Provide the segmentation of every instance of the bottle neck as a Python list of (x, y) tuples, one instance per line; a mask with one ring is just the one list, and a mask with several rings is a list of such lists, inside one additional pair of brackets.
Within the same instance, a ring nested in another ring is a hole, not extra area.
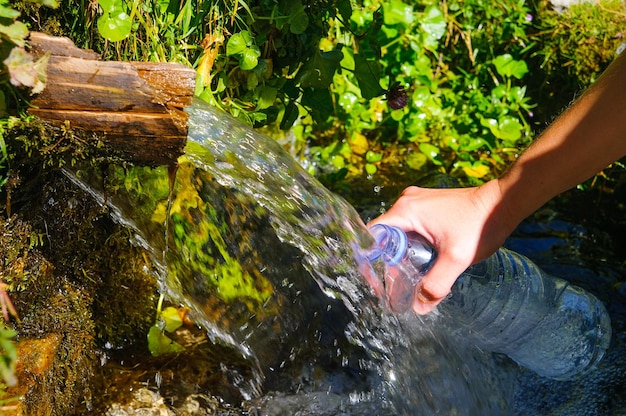
[(376, 224), (369, 229), (375, 241), (373, 248), (368, 252), (367, 257), (370, 263), (380, 258), (389, 266), (394, 266), (400, 263), (405, 256), (408, 246), (407, 236), (405, 232), (399, 228), (382, 224)]

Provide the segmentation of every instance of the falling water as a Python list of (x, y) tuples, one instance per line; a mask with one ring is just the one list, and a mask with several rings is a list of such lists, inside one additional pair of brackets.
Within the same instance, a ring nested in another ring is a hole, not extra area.
[[(166, 169), (117, 169), (106, 179), (107, 199), (113, 217), (136, 231), (136, 242), (150, 251), (160, 273), (163, 292), (173, 301), (192, 308), (194, 320), (202, 326), (212, 340), (234, 346), (257, 370), (251, 378), (238, 377), (237, 384), (243, 396), (264, 414), (439, 414), (507, 414), (512, 399), (513, 376), (499, 358), (480, 351), (443, 332), (437, 324), (437, 316), (393, 315), (377, 300), (366, 281), (371, 278), (372, 268), (363, 267), (362, 252), (372, 241), (359, 215), (346, 201), (326, 189), (300, 167), (278, 144), (207, 104), (196, 102), (189, 110), (189, 136), (186, 153), (179, 161), (174, 186), (170, 193)], [(105, 203), (85, 172), (76, 172), (75, 182)]]

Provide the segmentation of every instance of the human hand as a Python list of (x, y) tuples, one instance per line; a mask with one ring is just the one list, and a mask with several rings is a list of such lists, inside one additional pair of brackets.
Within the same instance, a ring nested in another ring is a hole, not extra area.
[(414, 231), (426, 238), (438, 252), (437, 260), (431, 269), (423, 278), (420, 286), (416, 288), (413, 300), (414, 313), (425, 314), (431, 311), (448, 293), (459, 275), (472, 264), (486, 258), (498, 249), (516, 224), (510, 224), (499, 218), (507, 218), (500, 208), (501, 196), (497, 180), (493, 180), (480, 187), (470, 188), (447, 188), (429, 189), (412, 186), (406, 189), (387, 212), (370, 222), (369, 226), (380, 223), (396, 226), (406, 231)]

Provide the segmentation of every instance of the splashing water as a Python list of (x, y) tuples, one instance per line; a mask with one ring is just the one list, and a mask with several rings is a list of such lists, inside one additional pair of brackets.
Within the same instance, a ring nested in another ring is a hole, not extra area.
[[(213, 340), (234, 346), (252, 363), (257, 373), (238, 384), (243, 396), (267, 414), (467, 414), (506, 414), (513, 395), (513, 375), (490, 354), (483, 353), (442, 332), (437, 324), (437, 316), (391, 315), (374, 295), (366, 280), (374, 278), (372, 269), (363, 267), (361, 251), (373, 242), (354, 208), (313, 179), (274, 141), (250, 129), (224, 113), (198, 101), (189, 110), (189, 137), (185, 156), (180, 158), (171, 194), (165, 169), (120, 169), (107, 179), (107, 200), (114, 218), (137, 231), (137, 243), (150, 250), (161, 273), (163, 291), (170, 299), (192, 308), (194, 317)], [(72, 180), (98, 198), (103, 198), (79, 171)]]

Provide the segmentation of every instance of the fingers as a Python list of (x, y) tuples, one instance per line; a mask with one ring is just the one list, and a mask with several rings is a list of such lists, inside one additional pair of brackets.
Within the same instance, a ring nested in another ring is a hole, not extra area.
[(412, 307), (414, 312), (421, 315), (429, 313), (449, 294), (454, 283), (460, 274), (464, 273), (465, 267), (462, 265), (444, 258), (438, 258), (433, 267), (424, 277), (419, 288), (416, 291)]

